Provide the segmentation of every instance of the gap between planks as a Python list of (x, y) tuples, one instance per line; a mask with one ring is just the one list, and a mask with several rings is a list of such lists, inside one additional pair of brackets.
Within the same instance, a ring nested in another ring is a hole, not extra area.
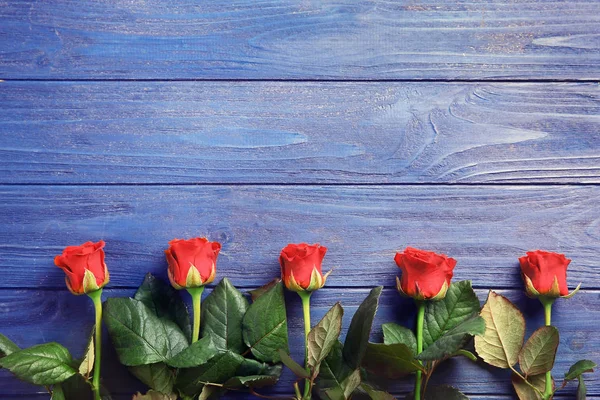
[(44, 186), (51, 187), (55, 186), (66, 187), (72, 186), (75, 187), (118, 187), (141, 186), (158, 187), (162, 186), (167, 187), (202, 186), (245, 186), (252, 187), (259, 186), (282, 187), (322, 187), (327, 186), (336, 187), (408, 187), (412, 186), (419, 187), (429, 186), (442, 187), (458, 187), (462, 186), (467, 187), (477, 187), (481, 186), (490, 187), (510, 187), (533, 186), (539, 187), (550, 186), (576, 187), (581, 186), (600, 186), (600, 182), (574, 182), (570, 183), (558, 182), (517, 182), (511, 183), (459, 182), (355, 182), (357, 183), (339, 182), (299, 183), (295, 182), (291, 183), (281, 182), (178, 182), (174, 183), (162, 182), (77, 182), (70, 183), (62, 182), (53, 183), (31, 182), (7, 182), (0, 183), (0, 187), (23, 186)]
[[(361, 293), (379, 286), (382, 286), (384, 290), (396, 290), (396, 286), (380, 285), (372, 286), (325, 286), (318, 291), (339, 291)], [(0, 287), (0, 292), (7, 291), (15, 291), (58, 292), (66, 289), (66, 287), (51, 286), (37, 287), (23, 287), (15, 286), (13, 287)], [(487, 286), (475, 285), (471, 286), (475, 290), (492, 290), (500, 293), (510, 291), (525, 291), (524, 287), (507, 287), (491, 288)], [(130, 290), (134, 291), (138, 289), (141, 284), (134, 286), (129, 286), (109, 285), (104, 288), (105, 291), (114, 290)], [(579, 290), (578, 293), (596, 294), (600, 295), (600, 287), (586, 287)], [(253, 286), (242, 284), (234, 287), (241, 291), (247, 291), (256, 289), (260, 286)], [(219, 282), (215, 281), (207, 286), (207, 289), (214, 289)], [(570, 290), (575, 289), (570, 287)]]
[(420, 78), (409, 79), (299, 79), (290, 78), (282, 79), (273, 78), (269, 79), (237, 78), (165, 78), (161, 79), (157, 78), (118, 78), (114, 79), (106, 78), (72, 78), (47, 78), (0, 78), (0, 82), (112, 82), (230, 82), (234, 83), (239, 82), (259, 82), (276, 83), (280, 82), (303, 83), (410, 83), (538, 83), (542, 84), (549, 83), (600, 83), (600, 77), (596, 78), (567, 79), (527, 78), (515, 78), (511, 79), (503, 78), (475, 78), (447, 79), (429, 78), (419, 79)]

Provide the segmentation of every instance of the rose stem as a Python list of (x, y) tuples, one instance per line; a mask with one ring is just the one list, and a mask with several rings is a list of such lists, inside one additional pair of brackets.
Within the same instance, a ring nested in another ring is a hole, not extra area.
[(100, 400), (100, 379), (101, 357), (101, 344), (102, 322), (102, 299), (101, 301), (102, 288), (96, 291), (88, 293), (88, 295), (93, 302), (95, 310), (95, 330), (94, 347), (95, 353), (92, 384), (94, 393), (95, 400)]
[[(552, 306), (555, 299), (550, 298), (539, 298), (544, 307), (545, 315), (545, 325), (550, 327), (551, 323)], [(551, 370), (546, 372), (545, 386), (544, 399), (550, 399), (553, 393), (552, 376)]]
[[(305, 346), (305, 366), (306, 370), (310, 375), (310, 371), (308, 367), (308, 336), (310, 332), (311, 328), (310, 305), (310, 299), (312, 292), (298, 292), (302, 302), (304, 320)], [(305, 388), (304, 392), (303, 399), (310, 400), (311, 396), (310, 389), (310, 380), (307, 378), (305, 381)]]
[(193, 308), (193, 326), (192, 343), (195, 343), (199, 338), (200, 327), (201, 317), (201, 300), (202, 294), (204, 290), (204, 285), (196, 288), (188, 288), (187, 290), (190, 294), (192, 298)]
[[(416, 301), (417, 307), (417, 321), (416, 328), (417, 350), (417, 354), (420, 354), (423, 350), (423, 327), (424, 321), (425, 301)], [(414, 400), (421, 400), (421, 393), (422, 371), (418, 370), (420, 371), (416, 371), (416, 375), (414, 395)]]

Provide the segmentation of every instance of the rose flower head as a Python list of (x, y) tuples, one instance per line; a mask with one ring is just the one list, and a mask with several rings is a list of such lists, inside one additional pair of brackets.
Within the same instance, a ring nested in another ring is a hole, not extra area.
[(216, 274), (216, 263), (219, 252), (221, 248), (221, 244), (217, 242), (211, 242), (205, 238), (192, 238), (187, 240), (181, 239), (174, 239), (169, 242), (169, 247), (165, 252), (166, 257), (168, 264), (168, 276), (171, 283), (174, 288), (179, 289), (200, 287), (212, 282)]
[(449, 287), (453, 276), (453, 270), (456, 264), (456, 260), (443, 254), (408, 247), (402, 252), (396, 253), (394, 260), (402, 272), (400, 278), (396, 277), (397, 283), (397, 288), (400, 293), (416, 300), (440, 300), (444, 298)]
[(285, 285), (289, 290), (297, 292), (309, 292), (317, 290), (324, 286), (327, 278), (331, 271), (324, 275), (322, 272), (322, 262), (328, 248), (317, 243), (312, 245), (304, 243), (299, 244), (289, 244), (282, 250), (279, 258), (281, 269), (281, 273), (282, 279)]
[(73, 294), (78, 295), (90, 293), (98, 290), (105, 286), (109, 281), (109, 273), (105, 261), (105, 255), (103, 250), (105, 243), (101, 239), (98, 243), (88, 242), (78, 246), (69, 246), (64, 249), (61, 255), (57, 255), (54, 260), (56, 266), (62, 269), (66, 275), (65, 279), (67, 287)]
[(567, 268), (571, 261), (562, 254), (540, 250), (527, 252), (525, 256), (519, 258), (522, 277), (525, 283), (526, 291), (527, 295), (531, 297), (545, 297), (552, 298), (565, 297), (567, 298), (572, 296), (579, 290), (580, 284), (570, 295), (567, 286)]

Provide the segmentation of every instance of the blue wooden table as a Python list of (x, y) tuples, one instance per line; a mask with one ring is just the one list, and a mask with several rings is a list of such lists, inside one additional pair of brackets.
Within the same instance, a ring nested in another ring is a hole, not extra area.
[[(338, 299), (346, 309), (345, 328), (355, 308), (373, 285), (386, 286), (372, 339), (381, 339), (381, 322), (412, 323), (415, 308), (394, 291), (394, 252), (408, 245), (439, 251), (459, 259), (454, 279), (471, 279), (482, 301), (490, 288), (505, 294), (526, 312), (529, 333), (542, 323), (542, 306), (524, 296), (516, 257), (538, 248), (564, 252), (573, 260), (569, 272), (570, 288), (582, 281), (584, 290), (572, 299), (558, 301), (553, 320), (562, 333), (554, 376), (561, 376), (580, 357), (600, 361), (600, 1), (566, 1), (529, 0), (507, 1), (364, 0), (264, 1), (48, 1), (12, 0), (0, 6), (0, 279), (0, 331), (24, 346), (55, 340), (81, 354), (92, 322), (91, 301), (70, 295), (52, 258), (66, 245), (104, 238), (112, 280), (105, 296), (131, 296), (147, 270), (166, 278), (163, 250), (173, 237), (206, 236), (223, 244), (217, 273), (247, 291), (279, 275), (278, 253), (289, 242), (319, 242), (329, 247), (324, 269), (335, 268), (325, 288), (313, 296), (317, 319)], [(437, 382), (453, 383), (473, 399), (513, 399), (508, 372), (453, 359), (435, 376)], [(144, 389), (119, 364), (107, 345), (103, 380), (118, 400)], [(44, 399), (47, 395), (0, 370), (0, 399)], [(296, 296), (288, 296), (291, 344), (296, 359), (302, 359), (300, 306)], [(600, 398), (600, 378), (595, 373), (588, 378), (588, 398)], [(287, 372), (273, 392), (289, 393), (292, 377)], [(393, 390), (399, 395), (410, 390), (410, 383), (400, 382)], [(563, 393), (572, 399), (575, 387)]]

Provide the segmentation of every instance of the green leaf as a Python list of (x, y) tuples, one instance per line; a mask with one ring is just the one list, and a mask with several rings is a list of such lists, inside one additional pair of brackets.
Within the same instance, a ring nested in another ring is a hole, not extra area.
[(474, 362), (475, 362), (478, 360), (477, 356), (470, 352), (470, 351), (463, 349), (461, 349), (456, 352), (456, 353), (452, 355), (452, 357), (461, 356), (465, 357)]
[(441, 385), (439, 386), (434, 386), (428, 389), (425, 396), (425, 400), (469, 400), (467, 396), (462, 393), (457, 389), (451, 386), (445, 385)]
[(5, 336), (1, 334), (0, 335), (0, 358), (11, 354), (20, 350), (20, 348), (13, 342)]
[(587, 389), (584, 381), (583, 376), (580, 375), (578, 378), (578, 385), (576, 397), (576, 400), (586, 400), (587, 393)]
[(189, 343), (185, 335), (174, 321), (164, 318), (158, 318), (143, 302), (130, 298), (109, 298), (105, 303), (104, 320), (121, 363), (127, 366), (134, 366), (162, 362), (166, 362), (181, 351), (188, 347)]
[(268, 364), (264, 363), (251, 359), (244, 359), (238, 368), (236, 372), (236, 376), (264, 375), (274, 375), (278, 376), (281, 375), (282, 368), (281, 364), (273, 365)]
[[(543, 400), (543, 397), (524, 381), (523, 381), (521, 377), (515, 374), (512, 374), (511, 381), (519, 399), (522, 400)], [(542, 394), (545, 390), (545, 380), (546, 382), (545, 374), (530, 376), (527, 379), (529, 383), (538, 389)]]
[(248, 302), (241, 292), (233, 286), (227, 278), (223, 278), (219, 284), (215, 287), (211, 293), (202, 303), (202, 337), (211, 336), (216, 347), (223, 350), (230, 350), (240, 354), (246, 350), (242, 335), (242, 323), (243, 317), (249, 306)]
[(153, 364), (142, 365), (133, 367), (129, 367), (130, 372), (138, 378), (143, 383), (150, 387), (150, 388), (162, 393), (172, 393), (175, 380), (175, 372), (164, 363), (155, 363)]
[(190, 396), (198, 395), (206, 382), (222, 384), (231, 378), (237, 375), (237, 370), (244, 361), (244, 358), (236, 353), (229, 351), (225, 351), (217, 355), (201, 366), (194, 368), (183, 369), (179, 371), (176, 382), (176, 387), (184, 394)]
[(192, 368), (203, 364), (219, 353), (219, 351), (214, 344), (211, 336), (207, 336), (197, 341), (174, 356), (167, 361), (167, 364), (172, 367), (179, 368)]
[(348, 377), (337, 386), (326, 390), (325, 392), (330, 400), (344, 400), (350, 398), (355, 389), (360, 385), (361, 381), (360, 369), (356, 369)]
[(440, 360), (454, 354), (462, 348), (466, 343), (470, 339), (471, 335), (482, 335), (485, 331), (485, 322), (480, 316), (474, 315), (447, 331), (419, 355), (417, 358), (424, 361)]
[(533, 375), (538, 375), (551, 370), (554, 364), (556, 353), (559, 343), (559, 332), (554, 326), (543, 326), (535, 331), (527, 341), (519, 353), (519, 363), (521, 370), (526, 376)]
[(474, 314), (479, 313), (480, 309), (479, 299), (473, 290), (471, 285), (471, 281), (466, 280), (452, 283), (448, 289), (445, 298), (439, 301), (430, 301), (426, 303), (424, 324), (423, 329), (423, 340), (424, 348), (427, 348), (447, 332), (455, 327), (467, 319)]
[(351, 369), (356, 369), (360, 366), (366, 351), (373, 321), (378, 307), (379, 300), (383, 287), (379, 286), (371, 290), (369, 294), (358, 308), (353, 317), (347, 333), (343, 349), (343, 358)]
[(191, 328), (190, 317), (187, 308), (178, 291), (168, 284), (148, 273), (145, 277), (144, 281), (135, 294), (134, 298), (140, 301), (148, 307), (154, 315), (160, 318), (166, 318), (176, 323), (184, 334), (187, 340), (191, 342), (192, 326)]
[(501, 368), (509, 368), (516, 364), (523, 343), (525, 332), (525, 321), (521, 312), (505, 297), (490, 290), (487, 301), (482, 310), (480, 315), (485, 321), (486, 328), (484, 334), (479, 336), (475, 336), (475, 349), (479, 356), (488, 364)]
[(363, 366), (369, 371), (389, 379), (396, 379), (418, 370), (424, 369), (415, 358), (412, 352), (405, 344), (399, 343), (388, 345), (384, 344), (368, 343), (367, 349), (363, 361)]
[(254, 375), (250, 376), (238, 376), (231, 378), (225, 382), (224, 387), (230, 389), (237, 389), (245, 387), (252, 388), (259, 388), (276, 384), (279, 378), (278, 376), (272, 375)]
[(326, 389), (339, 386), (341, 383), (352, 371), (345, 363), (343, 357), (343, 344), (338, 340), (333, 346), (329, 354), (321, 363), (318, 376), (317, 377), (316, 382), (318, 389), (322, 392)]
[(409, 329), (403, 326), (393, 323), (384, 323), (382, 327), (384, 338), (384, 344), (393, 344), (400, 343), (404, 344), (411, 349), (416, 356), (417, 350), (417, 345), (416, 338), (413, 332)]
[(286, 352), (281, 349), (279, 350), (281, 362), (291, 370), (294, 374), (300, 378), (304, 378), (305, 379), (310, 377), (309, 373), (286, 353)]
[(35, 346), (14, 352), (0, 359), (0, 366), (9, 370), (20, 379), (38, 385), (49, 385), (61, 383), (78, 372), (71, 366), (72, 362), (72, 358), (68, 350), (58, 343), (52, 342)]
[(89, 337), (87, 346), (85, 351), (84, 356), (81, 361), (78, 369), (79, 373), (87, 379), (89, 378), (94, 366), (95, 354), (94, 340), (95, 328), (95, 324), (92, 328), (91, 333)]
[(387, 392), (374, 389), (373, 387), (365, 383), (361, 383), (360, 388), (365, 391), (372, 400), (395, 400), (395, 397), (388, 393)]
[(276, 278), (274, 279), (268, 283), (256, 289), (252, 290), (248, 292), (251, 296), (251, 300), (254, 302), (261, 296), (282, 280), (278, 278)]
[(267, 362), (276, 362), (280, 361), (278, 350), (281, 349), (288, 352), (288, 339), (286, 311), (283, 290), (283, 285), (279, 282), (273, 286), (258, 298), (254, 303), (250, 305), (243, 319), (243, 336), (245, 344), (250, 348), (252, 353), (257, 359)]
[(338, 338), (340, 334), (342, 326), (343, 309), (339, 301), (330, 309), (314, 328), (309, 332), (308, 339), (308, 367), (314, 371), (327, 356), (336, 342), (338, 342)]
[(53, 386), (52, 391), (51, 400), (66, 400), (66, 398), (62, 388), (61, 384), (57, 384)]
[(593, 372), (593, 369), (597, 367), (596, 363), (592, 361), (588, 360), (579, 360), (574, 364), (570, 367), (569, 371), (565, 374), (565, 381), (576, 379), (584, 373)]
[(219, 398), (221, 394), (222, 394), (227, 391), (226, 390), (220, 387), (211, 385), (205, 385), (202, 389), (202, 390), (198, 398), (198, 400), (208, 400), (212, 398)]

